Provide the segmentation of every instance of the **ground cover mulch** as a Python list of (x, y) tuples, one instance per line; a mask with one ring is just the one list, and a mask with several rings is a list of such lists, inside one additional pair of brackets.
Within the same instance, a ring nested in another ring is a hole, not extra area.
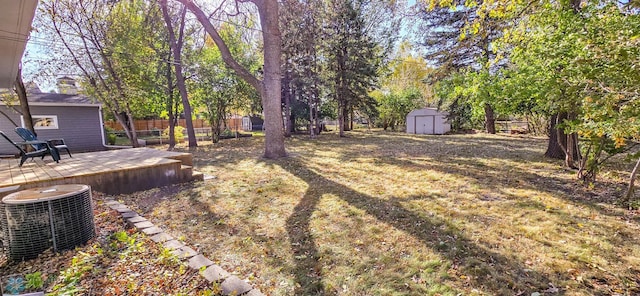
[(94, 216), (97, 236), (84, 246), (58, 253), (47, 251), (36, 259), (20, 262), (9, 262), (4, 254), (0, 256), (0, 275), (40, 273), (44, 282), (43, 290), (49, 295), (217, 295), (220, 291), (219, 287), (211, 285), (194, 270), (190, 269), (168, 250), (164, 249), (143, 234), (137, 232), (132, 228), (127, 228), (125, 223), (118, 213), (104, 205), (104, 195), (94, 192)]

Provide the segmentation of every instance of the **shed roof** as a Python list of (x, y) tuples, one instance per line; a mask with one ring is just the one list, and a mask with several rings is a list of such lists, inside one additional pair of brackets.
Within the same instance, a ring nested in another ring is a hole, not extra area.
[(449, 112), (444, 111), (440, 111), (436, 108), (422, 108), (420, 109), (416, 109), (410, 112), (407, 116), (411, 116), (430, 115), (438, 115), (447, 116)]

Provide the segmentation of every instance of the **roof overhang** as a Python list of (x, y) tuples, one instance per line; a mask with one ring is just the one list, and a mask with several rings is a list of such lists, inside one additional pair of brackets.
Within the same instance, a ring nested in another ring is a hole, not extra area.
[[(52, 107), (88, 107), (101, 108), (103, 104), (97, 103), (93, 103), (89, 104), (85, 103), (66, 103), (44, 102), (29, 102), (29, 106)], [(4, 102), (0, 101), (0, 106), (8, 106)]]
[(60, 107), (94, 107), (98, 108), (102, 106), (102, 104), (94, 104), (74, 103), (63, 103), (43, 102), (29, 102), (29, 106), (39, 106)]
[(0, 39), (0, 88), (11, 88), (16, 78), (19, 64), (23, 55), (31, 28), (38, 0), (0, 0)]

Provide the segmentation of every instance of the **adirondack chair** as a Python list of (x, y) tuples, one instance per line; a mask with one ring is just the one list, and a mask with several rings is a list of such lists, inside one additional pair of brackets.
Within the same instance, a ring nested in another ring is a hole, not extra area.
[[(15, 147), (19, 150), (21, 159), (19, 166), (21, 167), (28, 158), (40, 157), (43, 158), (47, 155), (51, 155), (53, 159), (57, 162), (59, 162), (59, 156), (56, 157), (56, 153), (52, 151), (48, 144), (42, 141), (30, 141), (17, 143), (12, 141), (7, 135), (0, 131), (0, 135), (9, 142)], [(24, 150), (21, 146), (21, 144), (28, 145), (35, 145), (40, 148), (33, 151), (28, 152)]]
[[(72, 156), (68, 147), (65, 143), (63, 139), (51, 139), (46, 141), (45, 146), (47, 143), (49, 147), (53, 148), (59, 156), (59, 151), (63, 149), (66, 150), (69, 156), (72, 157)], [(39, 141), (35, 135), (29, 130), (25, 128), (21, 127), (15, 127), (15, 131), (20, 137), (26, 141)], [(44, 148), (42, 144), (35, 144), (37, 145), (32, 145), (35, 150), (40, 150), (38, 149)]]

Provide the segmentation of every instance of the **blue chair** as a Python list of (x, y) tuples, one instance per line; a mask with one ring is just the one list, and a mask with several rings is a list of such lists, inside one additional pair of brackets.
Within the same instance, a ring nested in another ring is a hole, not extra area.
[[(45, 144), (36, 144), (32, 145), (35, 150), (39, 150), (44, 148), (43, 145), (47, 145), (55, 150), (58, 155), (60, 150), (66, 150), (69, 156), (72, 157), (72, 156), (68, 147), (65, 143), (63, 139), (51, 139), (47, 140)], [(23, 140), (28, 141), (39, 141), (35, 135), (29, 130), (25, 128), (21, 127), (15, 127), (15, 131)]]
[[(29, 158), (39, 157), (43, 158), (47, 155), (51, 155), (53, 159), (57, 162), (59, 162), (59, 155), (57, 158), (55, 152), (54, 153), (46, 142), (38, 141), (30, 141), (22, 143), (18, 143), (14, 142), (0, 130), (0, 135), (4, 138), (19, 150), (21, 159), (19, 166), (21, 167), (25, 161)], [(40, 148), (28, 152), (24, 150), (21, 146), (21, 144), (35, 146)]]

